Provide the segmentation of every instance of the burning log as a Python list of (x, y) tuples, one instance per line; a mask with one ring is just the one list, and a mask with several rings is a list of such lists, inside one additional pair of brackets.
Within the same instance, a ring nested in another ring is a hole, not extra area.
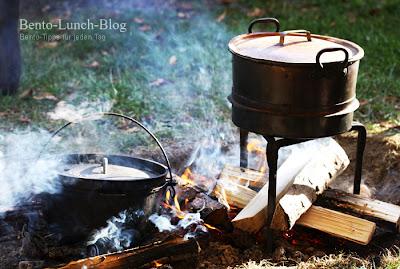
[(338, 190), (331, 189), (325, 191), (322, 195), (318, 201), (321, 205), (326, 205), (331, 208), (335, 209), (339, 209), (345, 212), (354, 213), (364, 216), (375, 222), (376, 222), (382, 226), (386, 227), (395, 232), (398, 233), (400, 228), (400, 206), (372, 199), (359, 196), (360, 195), (351, 194)]
[(192, 210), (200, 213), (201, 217), (204, 221), (206, 223), (213, 226), (227, 230), (231, 230), (232, 226), (229, 219), (226, 206), (215, 200), (206, 194), (202, 193), (199, 193), (194, 200), (190, 202), (190, 206)]
[(332, 210), (317, 206), (312, 206), (305, 214), (304, 213), (296, 223), (296, 224), (315, 229), (329, 234), (333, 236), (346, 239), (359, 244), (366, 245), (370, 242), (375, 231), (376, 224), (370, 221), (359, 218), (346, 214)]
[[(318, 194), (322, 193), (330, 182), (336, 178), (348, 165), (349, 161), (345, 152), (333, 139), (329, 139), (327, 143), (319, 142), (318, 147), (310, 148), (308, 152), (291, 154), (278, 170), (277, 191), (277, 198), (282, 198), (278, 204), (274, 217), (272, 227), (279, 230), (286, 230), (291, 229), (298, 218), (310, 208), (312, 204), (316, 199)], [(266, 208), (268, 204), (268, 185), (265, 185), (250, 202), (233, 220), (234, 226), (242, 230), (249, 232), (257, 232), (265, 225), (266, 219)]]
[(201, 249), (198, 242), (195, 240), (184, 240), (179, 238), (164, 242), (159, 242), (146, 246), (126, 250), (121, 252), (92, 257), (71, 262), (66, 265), (60, 266), (55, 268), (64, 269), (101, 268), (112, 268), (116, 269), (121, 268), (139, 268), (155, 261), (172, 262), (176, 262), (181, 260), (192, 259), (197, 256)]

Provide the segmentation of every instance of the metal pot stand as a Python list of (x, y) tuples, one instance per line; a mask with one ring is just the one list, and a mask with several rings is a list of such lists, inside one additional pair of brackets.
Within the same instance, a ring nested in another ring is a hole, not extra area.
[[(267, 218), (266, 227), (267, 250), (270, 254), (273, 249), (273, 233), (271, 225), (276, 206), (277, 164), (279, 154), (278, 153), (280, 148), (309, 141), (315, 139), (299, 139), (285, 138), (277, 139), (272, 136), (261, 134), (267, 141), (266, 154), (269, 171), (269, 176), (268, 185), (269, 183), (268, 196)], [(358, 122), (353, 122), (351, 128), (351, 129), (346, 132), (357, 131), (357, 142), (356, 161), (354, 178), (353, 193), (356, 194), (360, 194), (360, 190), (362, 171), (363, 158), (366, 141), (367, 132), (365, 126)], [(248, 159), (247, 144), (249, 131), (248, 131), (240, 127), (240, 167), (247, 168), (248, 164)]]

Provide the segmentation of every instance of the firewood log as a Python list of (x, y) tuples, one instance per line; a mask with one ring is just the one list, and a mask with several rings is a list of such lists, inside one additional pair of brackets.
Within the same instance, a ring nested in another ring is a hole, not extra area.
[[(335, 178), (348, 164), (348, 159), (342, 148), (332, 138), (315, 140), (313, 146), (308, 146), (304, 145), (301, 149), (295, 150), (279, 168), (277, 175), (277, 202), (282, 197), (290, 190), (288, 198), (284, 199), (282, 204), (278, 203), (278, 209), (277, 213), (281, 216), (275, 220), (275, 227), (277, 222), (280, 230), (293, 226), (293, 224), (312, 204), (316, 197), (316, 193), (323, 191), (329, 181)], [(266, 184), (238, 215), (232, 220), (235, 227), (248, 232), (257, 232), (265, 225), (266, 219), (266, 209), (268, 205), (268, 184)], [(294, 181), (298, 182), (295, 187), (290, 188)], [(319, 175), (324, 175), (321, 180)], [(305, 184), (304, 188), (300, 184)], [(303, 193), (303, 189), (308, 191)], [(329, 158), (324, 155), (330, 156)], [(309, 183), (306, 182), (310, 179)]]
[(263, 187), (267, 181), (268, 176), (266, 172), (262, 172), (255, 170), (247, 168), (237, 167), (226, 165), (219, 176), (219, 180), (230, 181), (239, 184), (239, 185), (251, 187), (259, 189)]
[(177, 258), (182, 256), (182, 259), (187, 259), (189, 255), (192, 258), (197, 256), (200, 251), (200, 247), (196, 240), (191, 239), (189, 240), (185, 240), (179, 238), (165, 242), (153, 244), (147, 246), (130, 249), (120, 252), (82, 259), (80, 260), (71, 262), (66, 265), (63, 265), (55, 268), (64, 269), (71, 269), (94, 268), (102, 269), (103, 268), (111, 269), (134, 268), (138, 268), (153, 261), (159, 260), (168, 261), (174, 261), (181, 260)]
[(318, 204), (334, 209), (338, 209), (342, 211), (356, 214), (376, 222), (380, 226), (385, 227), (397, 233), (399, 232), (400, 220), (400, 206), (368, 198), (338, 190), (330, 189), (324, 192), (318, 200)]
[(376, 224), (370, 221), (359, 218), (346, 214), (332, 210), (317, 206), (311, 206), (307, 212), (300, 217), (296, 224), (315, 229), (329, 234), (333, 236), (341, 238), (360, 244), (365, 245), (370, 242), (375, 231)]
[(276, 209), (272, 224), (272, 228), (279, 230), (288, 230), (292, 228), (297, 220), (308, 210), (317, 198), (317, 195), (321, 194), (328, 186), (334, 180), (346, 169), (349, 164), (349, 160), (345, 152), (340, 145), (332, 140), (332, 143), (316, 154), (306, 166), (296, 176), (293, 184), (279, 202)]

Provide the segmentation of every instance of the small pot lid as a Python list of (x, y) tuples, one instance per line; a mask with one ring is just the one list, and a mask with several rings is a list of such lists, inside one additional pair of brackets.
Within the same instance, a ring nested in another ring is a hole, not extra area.
[(308, 31), (304, 30), (292, 30), (283, 32), (274, 32), (252, 33), (240, 35), (233, 38), (229, 43), (229, 50), (236, 55), (256, 60), (267, 61), (282, 63), (305, 64), (316, 64), (318, 53), (325, 49), (338, 48), (338, 50), (327, 51), (320, 55), (319, 63), (342, 62), (346, 59), (343, 49), (347, 51), (349, 62), (358, 60), (362, 58), (364, 54), (363, 49), (355, 43), (345, 40), (337, 38), (312, 34)]
[[(147, 169), (140, 163), (146, 161), (125, 157), (119, 157), (129, 160), (131, 163), (123, 159), (120, 163), (115, 163), (115, 157), (110, 156), (111, 160), (109, 164), (109, 158), (105, 157), (100, 158), (91, 156), (87, 160), (64, 164), (59, 173), (60, 175), (71, 178), (75, 178), (95, 180), (116, 181), (133, 181), (150, 179), (156, 177), (157, 173), (149, 171), (151, 169)], [(127, 163), (124, 166), (124, 160)], [(148, 161), (150, 166), (152, 162)], [(86, 156), (84, 155), (75, 155), (78, 156)], [(139, 167), (135, 167), (136, 164)]]
[(121, 165), (114, 165), (108, 164), (105, 172), (102, 164), (75, 164), (67, 167), (64, 170), (61, 174), (69, 177), (78, 178), (100, 180), (118, 181), (129, 180), (139, 180), (151, 178), (151, 175), (147, 172), (136, 168), (120, 166)]

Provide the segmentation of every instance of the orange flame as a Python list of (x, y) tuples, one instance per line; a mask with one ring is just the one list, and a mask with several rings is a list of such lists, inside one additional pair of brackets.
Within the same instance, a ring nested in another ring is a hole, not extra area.
[(193, 174), (191, 170), (189, 169), (191, 168), (186, 168), (184, 172), (181, 176), (182, 181), (181, 184), (184, 185), (195, 185), (194, 181), (193, 180)]
[(163, 264), (158, 262), (159, 261), (154, 261), (154, 267), (158, 268), (159, 267), (163, 266)]
[(230, 210), (230, 206), (228, 202), (227, 196), (224, 188), (217, 185), (214, 190), (215, 197), (217, 198), (218, 202), (219, 202), (225, 206), (228, 210), (228, 211)]
[(260, 153), (264, 154), (265, 150), (263, 144), (262, 146), (262, 141), (257, 139), (249, 139), (247, 146), (247, 151), (249, 152), (253, 152)]

